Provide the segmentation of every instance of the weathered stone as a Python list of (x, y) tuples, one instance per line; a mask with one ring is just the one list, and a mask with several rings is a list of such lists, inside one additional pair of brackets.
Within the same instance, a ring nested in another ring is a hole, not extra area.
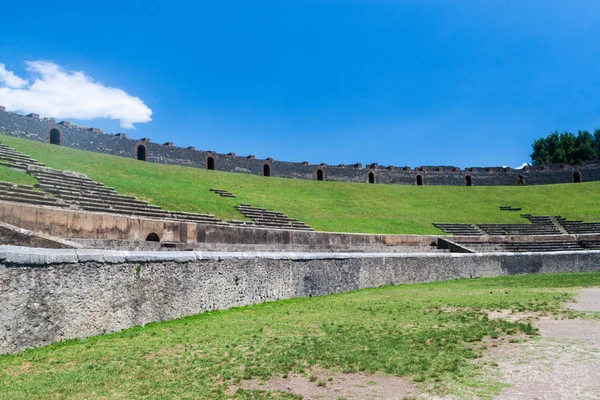
[(9, 353), (62, 340), (112, 332), (151, 322), (172, 319), (207, 311), (289, 298), (322, 295), (385, 285), (529, 273), (579, 272), (600, 270), (600, 251), (555, 253), (515, 254), (500, 253), (470, 254), (326, 253), (237, 253), (183, 252), (131, 252), (29, 249), (11, 246), (0, 246), (0, 353)]
[[(589, 161), (580, 166), (549, 165), (542, 167), (527, 167), (522, 170), (513, 170), (500, 167), (485, 167), (462, 170), (453, 166), (423, 166), (412, 170), (408, 167), (402, 169), (379, 166), (377, 163), (369, 164), (369, 170), (376, 173), (376, 184), (387, 184), (415, 185), (417, 175), (421, 175), (423, 185), (448, 185), (463, 186), (467, 183), (465, 175), (469, 175), (471, 184), (475, 186), (517, 185), (519, 174), (523, 177), (523, 184), (531, 185), (575, 182), (574, 173), (579, 170), (579, 181), (591, 181), (600, 180), (600, 161)], [(152, 143), (147, 137), (142, 140), (147, 149), (146, 160), (151, 162), (180, 165), (199, 168), (207, 168), (206, 157), (210, 155), (215, 158), (216, 169), (223, 171), (262, 175), (263, 163), (271, 163), (270, 176), (312, 180), (317, 179), (317, 170), (325, 166), (306, 163), (286, 162), (270, 159), (258, 159), (253, 156), (237, 157), (233, 153), (225, 154), (218, 154), (206, 151)], [(60, 126), (61, 134), (61, 145), (84, 150), (132, 158), (136, 158), (136, 147), (141, 141), (127, 138), (120, 134), (114, 135), (103, 135), (64, 124)], [(0, 133), (43, 142), (48, 142), (49, 130), (55, 123), (32, 118), (24, 118), (14, 113), (0, 112)], [(351, 165), (327, 166), (326, 180), (335, 181), (366, 182), (369, 174), (362, 167), (362, 162)]]

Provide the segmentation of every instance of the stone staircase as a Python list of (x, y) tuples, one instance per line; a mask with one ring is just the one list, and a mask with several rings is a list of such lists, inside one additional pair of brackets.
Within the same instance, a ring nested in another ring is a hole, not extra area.
[(74, 208), (87, 211), (115, 213), (124, 215), (163, 219), (177, 220), (209, 224), (224, 224), (221, 220), (209, 214), (199, 214), (164, 210), (160, 207), (132, 197), (119, 194), (115, 189), (94, 181), (85, 175), (73, 172), (58, 170), (46, 167), (30, 166), (28, 172), (39, 180), (39, 188), (58, 197)]
[(451, 224), (437, 223), (433, 223), (433, 225), (444, 232), (452, 234), (456, 236), (477, 236), (484, 235), (484, 232), (475, 225), (471, 224)]
[(462, 236), (499, 235), (503, 236), (508, 235), (559, 235), (569, 233), (563, 227), (560, 222), (560, 217), (546, 216), (533, 216), (529, 214), (521, 214), (521, 217), (529, 220), (531, 224), (459, 224), (433, 223), (433, 225), (445, 232), (451, 234), (458, 236)]
[(501, 206), (499, 207), (500, 211), (509, 211), (513, 212), (520, 211), (523, 209), (519, 207), (505, 206)]
[(583, 222), (579, 220), (572, 220), (570, 221), (558, 216), (556, 219), (558, 223), (562, 226), (565, 231), (570, 234), (585, 234), (600, 233), (600, 222)]
[(27, 171), (27, 168), (32, 165), (44, 166), (44, 164), (34, 159), (27, 155), (5, 145), (0, 142), (0, 165), (8, 167), (17, 170), (23, 171)]
[[(252, 221), (235, 221), (225, 222), (210, 214), (169, 211), (130, 196), (121, 195), (115, 189), (93, 180), (83, 174), (51, 168), (21, 152), (0, 143), (0, 164), (5, 166), (23, 171), (35, 177), (40, 182), (35, 187), (31, 186), (0, 182), (0, 200), (59, 207), (88, 211), (110, 213), (148, 218), (173, 220), (205, 224), (230, 225), (297, 230), (314, 230), (309, 225), (287, 216), (279, 212), (274, 212), (248, 205), (241, 205), (235, 208)], [(236, 198), (234, 194), (222, 189), (209, 189), (223, 197)]]
[(0, 182), (0, 200), (21, 203), (58, 207), (62, 207), (64, 208), (69, 207), (69, 205), (54, 197), (42, 191), (36, 190), (35, 186), (15, 184), (7, 182)]
[(232, 225), (257, 227), (264, 228), (284, 229), (295, 230), (314, 230), (308, 224), (289, 217), (281, 212), (270, 211), (264, 208), (254, 207), (248, 204), (242, 204), (236, 207), (236, 209), (251, 221), (245, 221), (233, 220), (227, 221)]
[(39, 205), (53, 206), (88, 211), (113, 213), (122, 215), (174, 220), (207, 224), (227, 224), (210, 214), (201, 214), (163, 210), (161, 207), (149, 204), (145, 201), (138, 200), (134, 197), (121, 195), (114, 188), (106, 186), (89, 178), (83, 174), (51, 168), (21, 152), (0, 143), (0, 165), (26, 172), (36, 178), (39, 182), (35, 187), (4, 182), (0, 182), (0, 200)]
[(221, 197), (232, 198), (237, 198), (235, 197), (237, 196), (232, 193), (222, 189), (211, 188), (210, 191), (220, 195)]

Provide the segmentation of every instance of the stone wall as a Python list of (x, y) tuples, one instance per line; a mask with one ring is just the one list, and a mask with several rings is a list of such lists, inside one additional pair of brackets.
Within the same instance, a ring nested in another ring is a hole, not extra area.
[(574, 173), (579, 172), (581, 181), (591, 181), (600, 180), (600, 161), (588, 162), (580, 166), (558, 165), (550, 165), (542, 167), (528, 167), (522, 170), (498, 167), (474, 168), (461, 169), (451, 166), (421, 166), (416, 168), (389, 166), (369, 165), (364, 168), (361, 163), (333, 166), (333, 165), (287, 162), (270, 159), (258, 159), (253, 156), (238, 156), (234, 153), (218, 154), (214, 152), (174, 146), (171, 142), (163, 144), (152, 143), (149, 139), (128, 139), (125, 134), (105, 134), (100, 129), (76, 127), (68, 122), (62, 121), (57, 123), (50, 120), (40, 120), (37, 115), (25, 116), (0, 110), (0, 134), (4, 134), (41, 142), (50, 142), (51, 131), (55, 129), (61, 145), (78, 149), (131, 158), (137, 158), (138, 147), (144, 147), (147, 161), (152, 162), (202, 168), (207, 168), (208, 157), (213, 157), (216, 170), (263, 175), (265, 165), (269, 166), (270, 176), (311, 180), (317, 180), (317, 170), (323, 171), (323, 179), (329, 181), (369, 182), (369, 175), (373, 174), (373, 183), (390, 184), (415, 185), (419, 175), (424, 185), (447, 185), (464, 186), (469, 176), (473, 185), (484, 186), (507, 185), (518, 185), (520, 180), (526, 185), (569, 183), (574, 181)]
[(323, 232), (313, 231), (298, 231), (219, 225), (208, 225), (168, 220), (162, 220), (105, 213), (93, 212), (0, 201), (0, 221), (21, 228), (37, 233), (56, 237), (67, 238), (144, 241), (150, 233), (156, 233), (162, 242), (197, 243), (238, 245), (242, 244), (255, 245), (268, 245), (276, 248), (283, 245), (312, 246), (316, 248), (330, 247), (334, 248), (376, 246), (424, 246), (437, 245), (437, 236), (423, 235), (371, 234)]
[(497, 254), (365, 254), (223, 253), (185, 252), (122, 252), (116, 251), (35, 249), (7, 246), (0, 247), (0, 353), (10, 353), (67, 339), (84, 337), (122, 330), (132, 326), (182, 317), (207, 311), (291, 298), (323, 295), (379, 286), (466, 278), (533, 273), (596, 271), (600, 269), (600, 252)]

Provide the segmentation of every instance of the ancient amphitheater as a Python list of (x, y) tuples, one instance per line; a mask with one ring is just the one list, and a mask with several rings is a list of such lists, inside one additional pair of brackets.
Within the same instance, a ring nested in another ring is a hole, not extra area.
[[(387, 285), (530, 273), (599, 271), (600, 267), (600, 223), (569, 219), (554, 215), (532, 215), (510, 205), (492, 205), (502, 212), (521, 214), (522, 222), (498, 224), (484, 223), (462, 224), (431, 221), (439, 230), (439, 235), (371, 234), (317, 231), (309, 224), (280, 211), (243, 203), (235, 205), (240, 219), (222, 219), (212, 214), (169, 210), (120, 192), (79, 172), (53, 168), (6, 144), (0, 144), (0, 166), (31, 176), (37, 183), (30, 185), (0, 181), (0, 283), (2, 287), (0, 326), (0, 353), (10, 353), (71, 338), (80, 338), (208, 311), (289, 298), (313, 296)], [(158, 163), (182, 165), (229, 172), (298, 179), (408, 185), (513, 186), (600, 180), (600, 163), (592, 162), (579, 166), (555, 165), (517, 170), (494, 167), (462, 169), (447, 166), (415, 168), (357, 164), (332, 166), (324, 164), (294, 163), (175, 147), (172, 143), (154, 144), (149, 139), (133, 140), (122, 134), (107, 134), (98, 129), (76, 127), (65, 121), (40, 120), (36, 114), (23, 116), (1, 110), (0, 131), (2, 135)], [(210, 190), (221, 199), (236, 198), (235, 188), (214, 187)]]

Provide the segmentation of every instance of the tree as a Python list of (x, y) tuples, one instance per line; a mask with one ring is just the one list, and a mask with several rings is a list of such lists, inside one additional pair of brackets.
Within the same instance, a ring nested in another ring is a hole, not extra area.
[(546, 137), (535, 140), (532, 146), (533, 150), (531, 155), (532, 165), (538, 165), (564, 163), (569, 164), (579, 164), (585, 161), (599, 158), (600, 154), (600, 129), (596, 129), (593, 135), (586, 131), (579, 131), (577, 135), (567, 132), (559, 133), (557, 130)]

